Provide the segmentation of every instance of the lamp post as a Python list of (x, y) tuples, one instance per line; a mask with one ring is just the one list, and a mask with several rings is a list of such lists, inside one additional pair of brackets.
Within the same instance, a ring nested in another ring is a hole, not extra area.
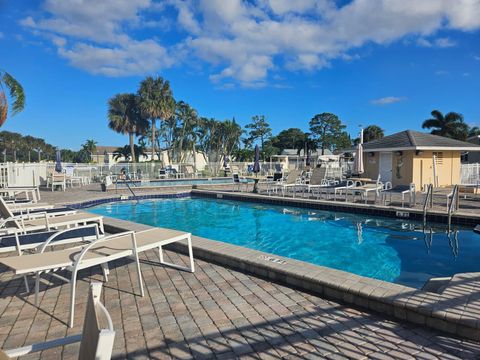
[(38, 161), (40, 164), (41, 158), (41, 154), (42, 150), (39, 148), (35, 149), (34, 149), (38, 154)]

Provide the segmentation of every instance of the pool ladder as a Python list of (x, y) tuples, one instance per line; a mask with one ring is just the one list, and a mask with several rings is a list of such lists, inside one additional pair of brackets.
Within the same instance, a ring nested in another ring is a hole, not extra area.
[[(129, 190), (133, 196), (134, 200), (139, 201), (137, 195), (135, 194), (128, 181), (125, 181), (123, 182)], [(118, 192), (117, 187), (118, 183), (118, 179), (115, 183), (116, 187), (116, 192)]]
[(425, 198), (423, 206), (423, 223), (424, 227), (426, 225), (427, 215), (427, 208), (432, 208), (433, 206), (433, 186), (432, 184), (428, 184)]
[[(459, 189), (458, 185), (455, 185), (452, 191), (447, 198), (448, 219), (448, 231), (450, 234), (451, 228), (451, 220), (453, 213), (459, 209)], [(451, 199), (450, 203), (448, 203), (449, 196)]]

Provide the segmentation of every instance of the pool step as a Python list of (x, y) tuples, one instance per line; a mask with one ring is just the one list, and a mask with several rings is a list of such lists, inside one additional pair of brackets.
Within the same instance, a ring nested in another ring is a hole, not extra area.
[(436, 278), (432, 278), (427, 281), (422, 288), (423, 291), (431, 292), (439, 294), (441, 294), (451, 281), (452, 277), (438, 277)]

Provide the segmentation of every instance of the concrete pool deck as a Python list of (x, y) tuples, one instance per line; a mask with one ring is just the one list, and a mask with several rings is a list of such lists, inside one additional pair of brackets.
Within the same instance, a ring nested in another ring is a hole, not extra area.
[[(182, 330), (187, 323), (194, 323), (199, 329), (203, 346), (211, 357), (230, 358), (241, 353), (256, 358), (304, 357), (312, 350), (316, 356), (339, 358), (477, 358), (480, 353), (479, 343), (460, 338), (479, 339), (480, 289), (479, 273), (455, 276), (442, 294), (429, 293), (344, 272), (266, 254), (232, 245), (195, 237), (193, 244), (199, 270), (195, 275), (179, 273), (184, 282), (191, 275), (190, 290), (209, 291), (212, 287), (211, 283), (198, 275), (210, 269), (226, 275), (220, 280), (226, 294), (235, 293), (263, 318), (269, 314), (265, 327), (277, 334), (272, 341), (264, 337), (260, 351), (250, 343), (257, 338), (244, 335), (245, 328), (236, 326), (229, 310), (249, 322), (248, 316), (238, 315), (230, 305), (225, 310), (212, 293), (213, 304), (209, 310), (200, 302), (199, 306), (207, 313), (220, 309), (230, 322), (228, 331), (222, 328), (223, 322), (208, 315), (225, 347), (220, 351), (201, 332), (203, 327), (195, 323), (195, 319), (186, 320), (182, 311), (178, 313), (170, 306), (169, 318), (173, 317), (183, 337), (181, 346), (175, 341), (174, 350), (170, 350), (168, 333), (162, 331), (163, 316), (155, 313), (152, 320), (159, 328), (154, 339), (144, 330), (136, 355), (152, 356), (150, 341), (163, 342), (159, 357), (183, 357), (200, 356), (195, 341), (186, 337), (195, 330)], [(26, 306), (18, 304), (22, 279), (14, 280), (2, 271), (8, 302), (14, 304), (13, 311), (7, 304), (2, 313), (9, 318), (11, 323), (0, 326), (0, 334), (9, 333), (0, 339), (6, 341), (13, 333), (19, 346), (29, 342), (26, 336), (20, 339), (13, 323), (17, 317), (7, 315)], [(142, 300), (128, 293), (135, 308), (108, 308), (121, 319), (125, 311), (128, 319), (143, 323), (143, 319), (155, 305), (155, 299), (150, 299), (151, 305), (141, 305)], [(76, 203), (86, 201), (89, 193), (75, 189), (74, 194), (42, 192), (42, 200), (54, 203)], [(105, 223), (110, 231), (133, 230), (143, 229), (145, 225), (107, 218)], [(300, 325), (308, 330), (305, 338), (300, 328), (291, 325), (286, 314), (272, 310), (274, 306), (284, 306)], [(118, 358), (133, 356), (126, 344), (132, 341), (123, 330), (123, 342), (117, 352)], [(158, 278), (164, 272), (177, 279), (177, 271), (143, 263)], [(339, 324), (321, 309), (325, 303), (341, 310)], [(303, 299), (291, 309), (283, 303), (285, 292)], [(106, 285), (124, 298), (123, 282), (116, 279)], [(173, 287), (176, 294), (183, 298), (183, 286), (167, 281), (167, 288)], [(235, 352), (235, 342), (228, 337), (243, 338), (250, 347), (242, 346)], [(352, 313), (369, 319), (369, 326), (356, 326), (357, 318)], [(310, 315), (318, 310), (313, 319), (326, 327), (312, 329)], [(246, 280), (252, 287), (238, 289), (238, 278)], [(164, 283), (157, 282), (149, 292), (164, 291)], [(48, 290), (43, 297), (49, 298), (49, 291), (67, 293), (69, 289), (57, 284), (62, 290)], [(305, 312), (301, 307), (306, 298), (312, 310)], [(57, 329), (63, 323), (57, 319), (49, 319)], [(159, 255), (148, 252), (144, 263)], [(173, 259), (186, 259), (183, 255), (168, 253)], [(382, 336), (384, 325), (389, 323), (386, 337)], [(287, 335), (283, 335), (285, 324), (292, 331)], [(259, 297), (258, 290), (262, 298), (251, 303), (248, 298)], [(113, 324), (121, 329), (126, 325), (121, 321)], [(255, 325), (260, 336), (264, 329)], [(224, 284), (225, 276), (234, 280)], [(445, 331), (462, 337), (445, 335)], [(214, 293), (224, 300), (221, 292)], [(427, 330), (428, 327), (444, 331)], [(66, 298), (57, 300), (66, 303)], [(289, 337), (299, 339), (293, 342)], [(261, 291), (265, 286), (269, 291)], [(66, 309), (57, 310), (66, 313)], [(179, 354), (178, 347), (183, 349)]]

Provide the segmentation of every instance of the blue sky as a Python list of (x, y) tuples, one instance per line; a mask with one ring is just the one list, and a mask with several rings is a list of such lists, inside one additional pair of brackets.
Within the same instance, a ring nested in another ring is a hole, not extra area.
[(480, 0), (432, 0), (421, 2), (414, 0), (364, 0), (342, 1), (320, 0), (250, 0), (161, 1), (141, 0), (58, 0), (26, 1), (0, 0), (0, 67), (15, 76), (24, 86), (28, 98), (25, 112), (8, 119), (2, 129), (45, 138), (48, 142), (65, 148), (78, 149), (86, 139), (93, 139), (102, 145), (125, 145), (128, 139), (108, 129), (106, 117), (108, 97), (121, 92), (135, 92), (141, 79), (147, 75), (160, 75), (170, 81), (176, 99), (186, 101), (203, 116), (225, 119), (234, 117), (243, 126), (254, 115), (265, 114), (275, 133), (285, 128), (299, 127), (307, 131), (309, 119), (320, 112), (334, 112), (347, 125), (350, 133), (355, 137), (359, 125), (379, 124), (387, 134), (406, 129), (420, 129), (422, 121), (435, 109), (461, 112), (469, 125), (480, 125)]

